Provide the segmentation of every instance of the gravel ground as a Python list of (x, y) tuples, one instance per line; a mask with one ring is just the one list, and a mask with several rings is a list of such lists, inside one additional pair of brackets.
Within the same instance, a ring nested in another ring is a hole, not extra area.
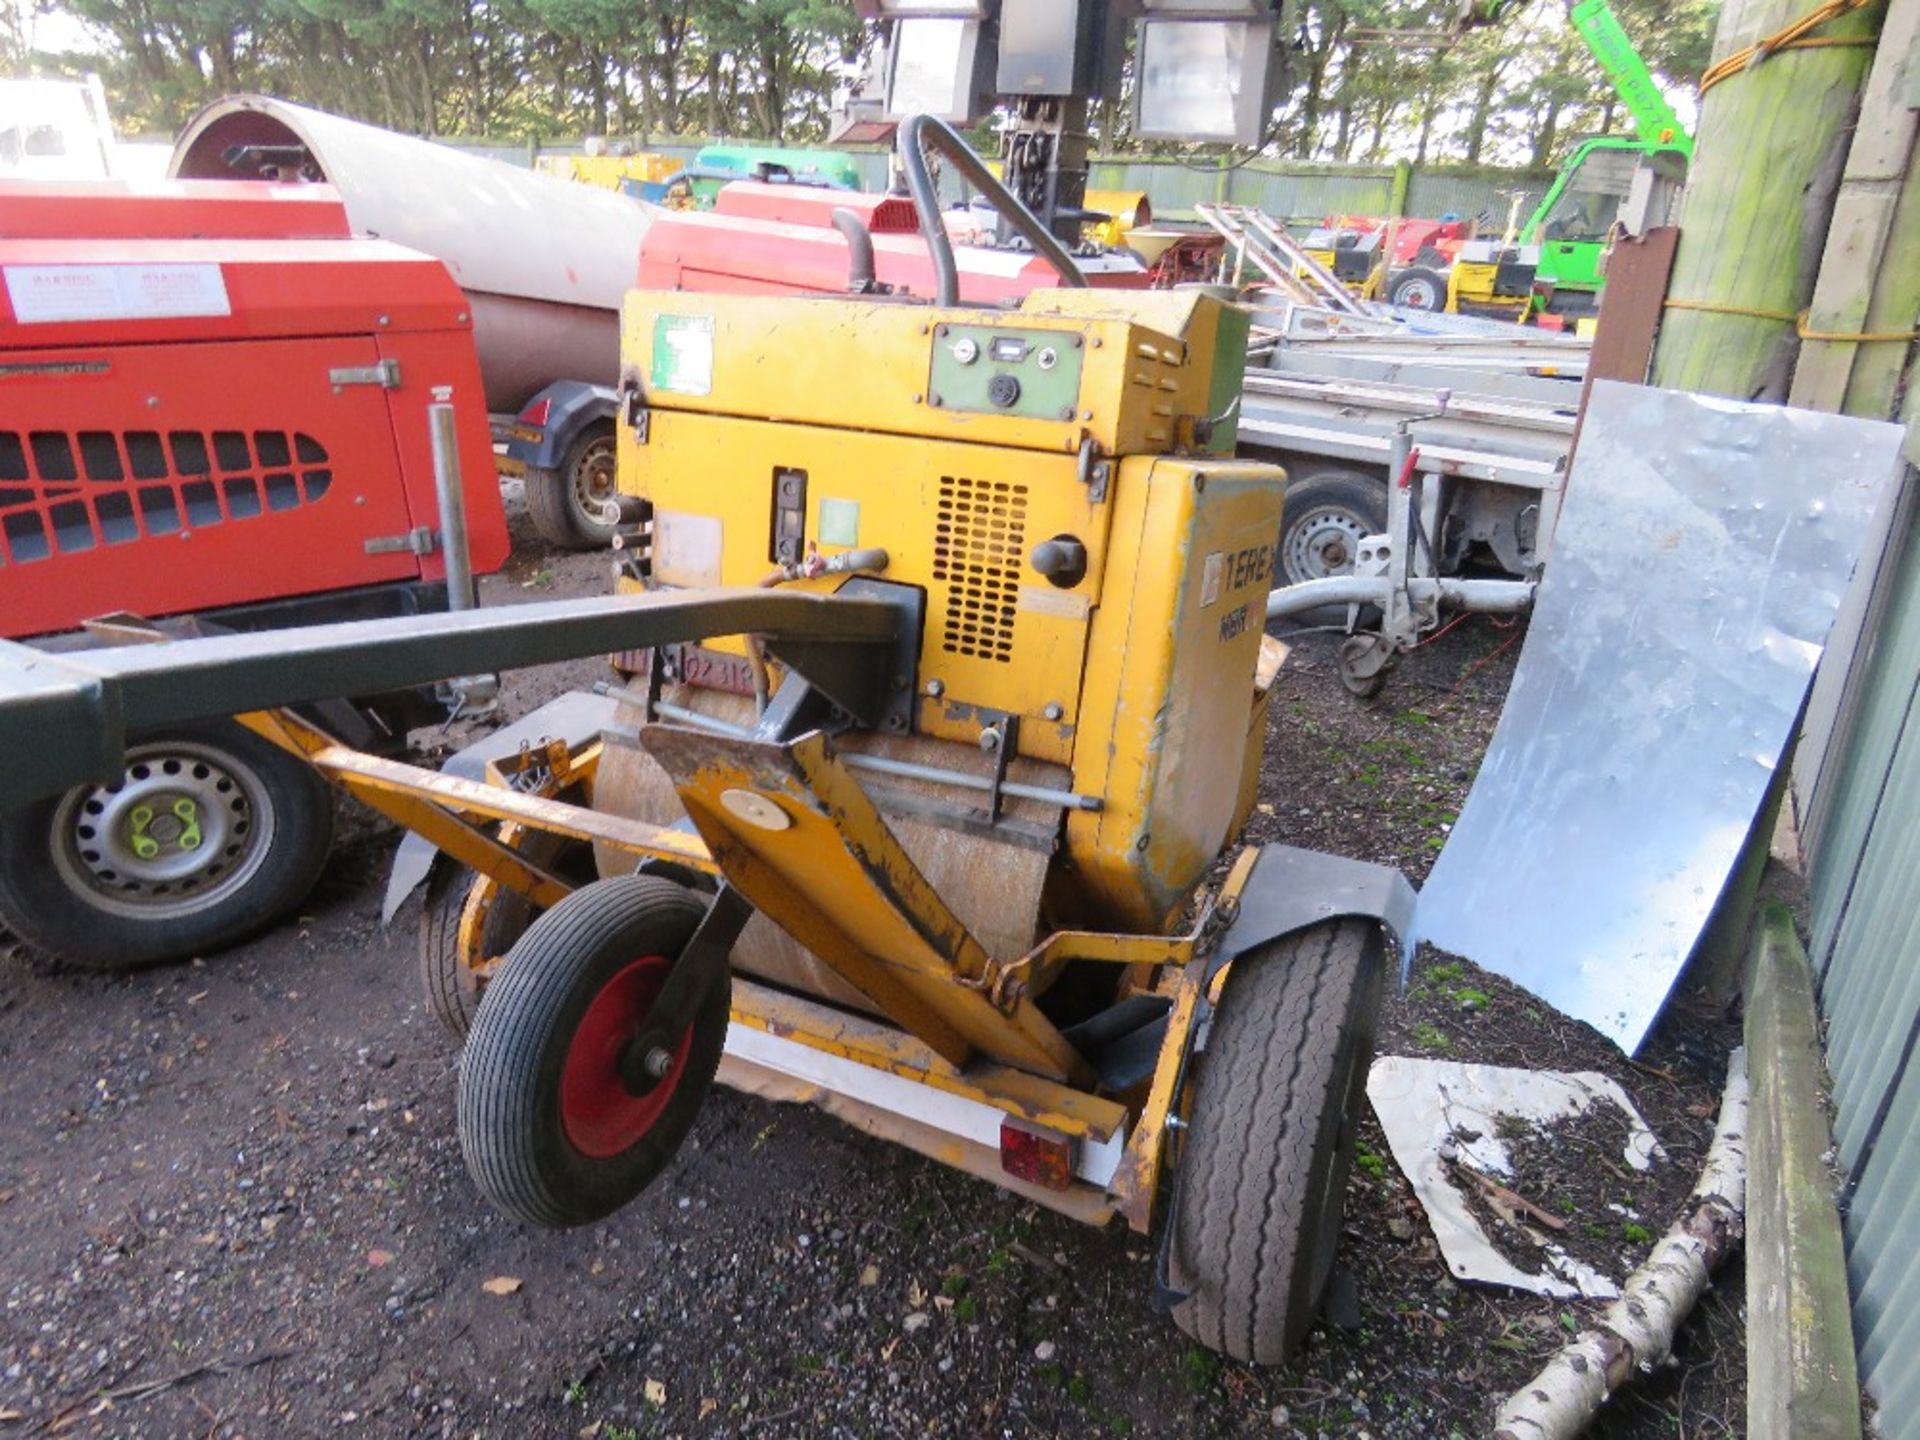
[[(377, 913), (392, 829), (348, 812), (332, 867), (296, 922), (210, 960), (122, 977), (65, 972), (29, 956), (0, 957), (0, 1185), (0, 1433), (88, 1436), (860, 1436), (1469, 1436), (1580, 1320), (1583, 1307), (1455, 1286), (1374, 1128), (1351, 1187), (1342, 1262), (1359, 1284), (1359, 1325), (1321, 1328), (1287, 1370), (1242, 1368), (1189, 1345), (1151, 1310), (1149, 1247), (1120, 1228), (1093, 1232), (812, 1113), (717, 1090), (673, 1170), (608, 1223), (564, 1235), (527, 1231), (489, 1212), (465, 1178), (453, 1127), (454, 1051), (417, 998), (410, 915), (383, 931)], [(1317, 846), (1427, 872), (1465, 795), (1509, 680), (1520, 633), (1476, 618), (1412, 655), (1377, 703), (1358, 704), (1337, 686), (1331, 636), (1300, 634), (1276, 696), (1268, 766), (1249, 838)], [(1712, 1062), (1728, 1041), (1721, 1018), (1680, 1006), (1641, 1067), (1524, 996), (1432, 958), (1387, 1009), (1383, 1050), (1602, 1068), (1621, 1079), (1688, 1174), (1711, 1126)], [(1740, 1434), (1743, 1353), (1737, 1270), (1689, 1326), (1678, 1361), (1611, 1410), (1595, 1433), (1609, 1438)], [(605, 558), (540, 555), (517, 533), (524, 559), (487, 582), (488, 603), (602, 591)], [(589, 663), (515, 678), (506, 695), (511, 714), (602, 672)]]

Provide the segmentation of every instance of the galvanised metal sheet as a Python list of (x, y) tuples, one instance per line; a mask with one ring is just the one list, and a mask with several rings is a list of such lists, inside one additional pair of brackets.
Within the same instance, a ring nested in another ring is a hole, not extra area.
[(1642, 1042), (1716, 903), (1778, 764), (1882, 489), (1897, 474), (1900, 427), (1818, 413), (1603, 382), (1594, 387), (1545, 579), (1504, 712), (1460, 819), (1421, 896), (1418, 935), (1519, 983), (1633, 1052)]

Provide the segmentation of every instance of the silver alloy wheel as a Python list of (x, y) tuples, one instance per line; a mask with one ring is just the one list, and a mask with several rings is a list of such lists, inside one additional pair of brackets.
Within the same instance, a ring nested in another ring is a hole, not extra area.
[(1414, 278), (1405, 282), (1399, 289), (1393, 303), (1405, 307), (1428, 311), (1436, 311), (1440, 308), (1434, 286), (1423, 278)]
[(566, 477), (569, 499), (578, 523), (590, 528), (604, 528), (607, 522), (600, 517), (600, 505), (614, 498), (617, 491), (617, 442), (612, 433), (596, 437), (582, 447)]
[(51, 839), (56, 872), (78, 899), (95, 909), (130, 918), (164, 920), (197, 913), (222, 902), (250, 883), (271, 850), (277, 817), (261, 775), (237, 757), (217, 748), (183, 739), (129, 747), (125, 772), (117, 787), (79, 787), (66, 794), (55, 811)]
[(1284, 562), (1287, 579), (1292, 582), (1351, 574), (1361, 539), (1369, 532), (1360, 518), (1348, 509), (1327, 506), (1315, 508), (1287, 527), (1284, 544)]

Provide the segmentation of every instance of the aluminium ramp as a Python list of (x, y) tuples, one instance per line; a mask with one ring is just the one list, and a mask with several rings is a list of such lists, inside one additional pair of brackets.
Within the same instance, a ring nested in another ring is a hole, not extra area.
[(1417, 904), (1417, 936), (1509, 978), (1634, 1052), (1645, 1037), (1713, 911), (1791, 739), (1808, 685), (1879, 504), (1901, 473), (1900, 426), (1601, 381), (1594, 388), (1543, 585), (1507, 703), (1464, 810)]

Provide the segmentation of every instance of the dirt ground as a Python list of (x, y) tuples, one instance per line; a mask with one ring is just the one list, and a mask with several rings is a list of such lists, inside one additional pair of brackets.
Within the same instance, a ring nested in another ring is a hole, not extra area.
[[(206, 961), (118, 977), (65, 971), (24, 953), (0, 958), (0, 1440), (7, 1436), (746, 1436), (762, 1437), (1085, 1436), (1469, 1437), (1594, 1307), (1456, 1286), (1370, 1118), (1350, 1192), (1341, 1261), (1358, 1286), (1357, 1324), (1320, 1327), (1286, 1370), (1247, 1369), (1190, 1345), (1150, 1308), (1151, 1248), (1123, 1229), (1088, 1230), (807, 1111), (717, 1091), (669, 1176), (610, 1222), (565, 1235), (528, 1231), (488, 1211), (463, 1172), (452, 1115), (457, 1053), (418, 999), (412, 910), (383, 930), (378, 905), (394, 831), (345, 811), (335, 860), (296, 922)], [(1250, 835), (1391, 862), (1423, 878), (1465, 796), (1509, 681), (1521, 632), (1473, 618), (1412, 655), (1377, 703), (1359, 704), (1337, 686), (1331, 636), (1300, 634), (1276, 696), (1268, 763)], [(1723, 1017), (1682, 1003), (1635, 1066), (1600, 1038), (1491, 978), (1425, 956), (1384, 1017), (1382, 1051), (1603, 1070), (1621, 1081), (1670, 1153), (1673, 1181), (1635, 1205), (1668, 1204), (1691, 1184), (1718, 1099), (1713, 1069), (1732, 1039)], [(1736, 1267), (1686, 1329), (1675, 1362), (1616, 1401), (1593, 1433), (1611, 1440), (1742, 1433), (1743, 1311)], [(517, 532), (523, 558), (486, 584), (488, 603), (601, 592), (605, 557), (541, 555)], [(1626, 1265), (1644, 1245), (1589, 1164), (1549, 1196)], [(507, 693), (511, 714), (600, 673), (590, 664), (516, 678)], [(1658, 1235), (1671, 1217), (1646, 1210), (1638, 1224)]]

